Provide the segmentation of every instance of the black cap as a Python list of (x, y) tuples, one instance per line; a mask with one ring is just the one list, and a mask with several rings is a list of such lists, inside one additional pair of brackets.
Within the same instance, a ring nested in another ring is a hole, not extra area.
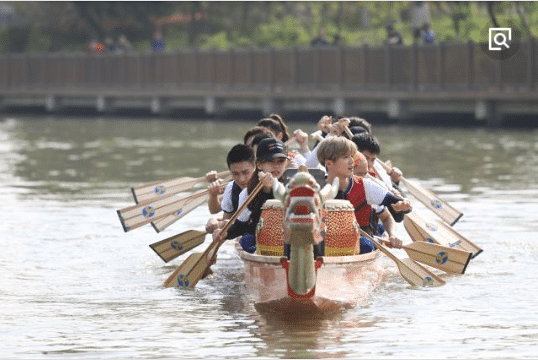
[(258, 144), (256, 154), (257, 159), (261, 160), (270, 161), (276, 158), (288, 158), (285, 148), (284, 144), (280, 140), (271, 137), (271, 138), (264, 139)]
[(350, 132), (354, 135), (357, 135), (363, 133), (368, 133), (368, 130), (364, 127), (360, 125), (355, 125), (357, 126), (349, 127)]

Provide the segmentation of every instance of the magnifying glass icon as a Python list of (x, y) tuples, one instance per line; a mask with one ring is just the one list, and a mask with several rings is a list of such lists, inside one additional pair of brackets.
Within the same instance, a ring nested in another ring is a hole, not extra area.
[[(510, 47), (507, 43), (507, 37), (504, 33), (500, 32), (496, 34), (495, 34), (493, 38), (494, 45), (501, 46), (501, 45), (508, 49)], [(499, 39), (500, 37), (500, 41)]]

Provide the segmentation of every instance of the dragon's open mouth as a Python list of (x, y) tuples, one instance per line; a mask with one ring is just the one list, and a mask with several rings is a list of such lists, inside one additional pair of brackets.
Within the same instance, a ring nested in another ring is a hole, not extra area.
[(294, 195), (289, 197), (289, 204), (286, 213), (286, 217), (289, 225), (314, 225), (318, 221), (319, 217), (318, 207), (316, 205), (315, 197), (311, 196), (296, 196), (299, 194), (306, 194), (310, 195), (311, 188), (297, 188)]

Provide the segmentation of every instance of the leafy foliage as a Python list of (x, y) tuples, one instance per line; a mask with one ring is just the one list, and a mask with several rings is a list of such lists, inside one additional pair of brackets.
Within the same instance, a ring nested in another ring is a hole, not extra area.
[[(370, 45), (375, 46), (383, 43), (387, 35), (385, 28), (390, 23), (402, 36), (406, 45), (413, 44), (412, 21), (415, 2), (407, 1), (394, 1), (335, 2), (323, 1), (288, 2), (282, 1), (260, 2), (238, 1), (164, 2), (89, 2), (81, 1), (47, 2), (28, 1), (24, 2), (13, 2), (19, 16), (25, 19), (26, 25), (0, 31), (3, 40), (0, 52), (31, 52), (85, 49), (89, 41), (95, 38), (101, 41), (107, 36), (115, 38), (124, 33), (137, 50), (149, 50), (149, 43), (156, 29), (161, 27), (167, 42), (167, 49), (171, 51), (184, 48), (223, 49), (250, 47), (266, 47), (283, 48), (307, 46), (322, 30), (329, 43), (338, 35), (343, 45), (352, 46)], [(538, 2), (507, 2), (442, 1), (438, 2), (427, 2), (432, 26), (438, 41), (483, 41), (484, 35), (495, 23), (501, 26), (515, 26), (521, 29), (522, 38), (538, 35)]]

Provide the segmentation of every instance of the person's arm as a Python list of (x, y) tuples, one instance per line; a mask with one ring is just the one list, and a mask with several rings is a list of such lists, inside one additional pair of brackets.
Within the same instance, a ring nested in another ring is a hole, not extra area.
[(392, 215), (394, 220), (397, 222), (403, 221), (404, 215), (412, 210), (412, 207), (409, 200), (397, 197), (390, 192), (385, 188), (375, 182), (375, 181), (365, 178), (363, 181), (365, 186), (366, 198), (368, 204), (383, 205), (387, 207)]
[(211, 183), (217, 181), (219, 178), (218, 172), (215, 170), (211, 170), (205, 174), (206, 181), (209, 183)]
[(207, 233), (212, 233), (219, 228), (221, 228), (220, 224), (222, 221), (223, 220), (216, 217), (211, 217), (206, 224), (206, 226), (205, 228)]
[(384, 199), (381, 204), (386, 206), (389, 210), (393, 218), (397, 222), (402, 222), (404, 218), (404, 215), (412, 211), (412, 207), (409, 200), (399, 198), (390, 193), (389, 192)]
[[(221, 234), (221, 229), (227, 224), (228, 220), (234, 214), (225, 212), (224, 211), (223, 220), (219, 222), (219, 228), (213, 232), (213, 239), (220, 237), (227, 239), (232, 239), (245, 233), (248, 229), (248, 223), (250, 219), (251, 215), (251, 211), (246, 207), (230, 227), (227, 232)], [(243, 189), (239, 195), (238, 208), (245, 202), (249, 195), (247, 189)]]
[(219, 194), (220, 196), (221, 190), (221, 181), (219, 178), (218, 180), (213, 182), (209, 184), (207, 188), (209, 192), (208, 204), (208, 208), (210, 213), (213, 214), (219, 213), (221, 210), (221, 200)]
[(308, 145), (308, 134), (299, 129), (296, 129), (293, 134), (299, 145), (302, 153), (305, 154), (309, 152), (310, 151)]

